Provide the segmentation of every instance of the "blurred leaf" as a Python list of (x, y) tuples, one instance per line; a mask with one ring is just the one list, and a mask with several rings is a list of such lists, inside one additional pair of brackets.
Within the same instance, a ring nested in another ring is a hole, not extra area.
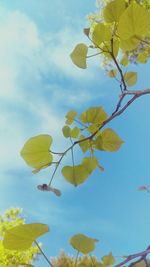
[(109, 253), (108, 255), (102, 257), (103, 263), (103, 267), (105, 267), (112, 266), (115, 262), (115, 260), (112, 254), (113, 253)]
[(69, 126), (67, 125), (65, 125), (62, 129), (62, 130), (64, 137), (69, 138), (71, 135), (71, 130)]
[(143, 39), (144, 35), (145, 37), (149, 31), (150, 27), (150, 14), (145, 8), (138, 4), (134, 2), (133, 1), (121, 16), (119, 21), (118, 30), (118, 34), (121, 39), (126, 40), (134, 36), (138, 36), (139, 38)]
[(133, 86), (137, 81), (137, 73), (135, 72), (128, 72), (124, 74), (124, 78), (128, 86)]
[(69, 242), (73, 248), (80, 252), (84, 253), (82, 254), (87, 254), (91, 252), (95, 249), (95, 243), (99, 241), (98, 240), (91, 238), (88, 237), (82, 234), (78, 234), (76, 235), (75, 235), (71, 238)]
[(6, 232), (4, 237), (3, 244), (6, 249), (13, 250), (25, 250), (31, 247), (32, 243), (40, 236), (44, 234), (49, 231), (49, 230), (48, 226), (44, 224), (35, 223), (33, 224), (27, 224), (21, 225), (14, 227), (7, 231)]
[(71, 131), (71, 137), (73, 138), (77, 138), (80, 132), (80, 129), (78, 127), (74, 127)]
[(92, 107), (90, 108), (86, 111), (81, 114), (80, 119), (83, 123), (98, 123), (99, 125), (103, 123), (107, 118), (107, 114), (106, 113), (102, 107)]
[(110, 152), (117, 151), (119, 149), (123, 142), (119, 136), (110, 128), (105, 129), (102, 133), (101, 131), (101, 133), (97, 138), (95, 141), (95, 145), (97, 149), (102, 150), (108, 151)]
[(113, 78), (117, 76), (117, 70), (115, 69), (113, 69), (108, 72), (109, 77)]
[(106, 22), (118, 22), (120, 18), (120, 17), (125, 10), (126, 6), (125, 5), (125, 1), (123, 0), (116, 0), (109, 2), (106, 6), (103, 11), (104, 18)]
[(73, 123), (74, 120), (77, 115), (77, 112), (73, 110), (72, 110), (68, 112), (66, 116), (66, 124), (70, 124), (69, 125)]
[(97, 23), (94, 27), (94, 29), (92, 35), (92, 39), (95, 45), (98, 46), (103, 42), (106, 41), (110, 40), (112, 36), (110, 29), (111, 28), (107, 26), (102, 23)]

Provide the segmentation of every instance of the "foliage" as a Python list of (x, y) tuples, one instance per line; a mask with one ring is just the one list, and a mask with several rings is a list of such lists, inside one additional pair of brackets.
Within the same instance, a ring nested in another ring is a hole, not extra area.
[(0, 217), (0, 265), (1, 266), (17, 267), (21, 264), (23, 266), (31, 265), (32, 262), (36, 260), (38, 254), (40, 253), (38, 247), (29, 245), (31, 246), (26, 250), (20, 252), (19, 250), (9, 250), (3, 247), (3, 239), (8, 230), (9, 231), (14, 227), (20, 227), (24, 225), (25, 221), (23, 217), (21, 215), (21, 209), (17, 208), (11, 208), (7, 210)]
[[(119, 116), (138, 98), (146, 94), (150, 94), (150, 89), (136, 90), (130, 90), (130, 87), (136, 85), (138, 77), (137, 73), (132, 68), (128, 71), (126, 67), (131, 67), (133, 63), (140, 64), (144, 64), (149, 60), (150, 54), (150, 0), (109, 0), (103, 2), (97, 14), (93, 14), (89, 16), (90, 27), (84, 29), (84, 34), (87, 36), (89, 44), (78, 43), (70, 54), (72, 62), (78, 67), (82, 69), (87, 68), (89, 58), (97, 56), (103, 67), (110, 78), (114, 78), (118, 84), (119, 92), (119, 98), (112, 113), (108, 115), (102, 106), (90, 107), (79, 115), (77, 111), (71, 110), (66, 114), (66, 122), (62, 129), (63, 136), (69, 140), (70, 144), (63, 152), (57, 152), (53, 151), (52, 137), (48, 135), (41, 135), (35, 136), (26, 141), (21, 151), (21, 155), (27, 164), (33, 168), (33, 173), (36, 173), (47, 167), (54, 168), (50, 179), (49, 184), (38, 185), (37, 188), (42, 191), (52, 192), (59, 196), (62, 194), (58, 189), (52, 187), (52, 183), (58, 168), (62, 167), (61, 171), (66, 181), (75, 186), (83, 184), (97, 168), (101, 171), (103, 170), (94, 151), (115, 152), (119, 150), (124, 142), (114, 129), (107, 127), (107, 124)], [(88, 266), (103, 267), (111, 266), (116, 262), (111, 252), (99, 261), (95, 258), (87, 255), (79, 258), (79, 253), (88, 254), (94, 250), (97, 240), (82, 234), (78, 234), (71, 237), (70, 242), (71, 246), (78, 252), (75, 259), (64, 254), (50, 262), (40, 247), (38, 247), (43, 255), (49, 266), (54, 267)], [(38, 236), (48, 231), (47, 226), (39, 225), (41, 231), (36, 230), (37, 225), (25, 225), (23, 220), (19, 224), (8, 227), (8, 231), (2, 244), (12, 251), (15, 247), (19, 254), (19, 245), (21, 249), (28, 249)], [(139, 267), (143, 267), (143, 263), (147, 266), (146, 256), (150, 253), (150, 249), (148, 248), (144, 251), (128, 256), (120, 263), (115, 265), (115, 267), (125, 266), (128, 262), (140, 257), (141, 258), (131, 263), (131, 266), (135, 265)], [(76, 146), (80, 147), (81, 151), (84, 155), (80, 162), (76, 162), (74, 151)], [(62, 166), (64, 157), (70, 152), (71, 154), (71, 164), (66, 166)], [(149, 187), (143, 186), (138, 189), (149, 192)], [(31, 233), (32, 226), (33, 236)]]
[[(52, 259), (52, 263), (54, 267), (64, 267), (62, 266), (69, 267), (74, 267), (75, 265), (75, 261), (76, 261), (75, 257), (71, 256), (68, 255), (63, 252), (56, 258)], [(79, 267), (91, 267), (92, 262), (93, 263), (95, 267), (98, 267), (98, 263), (96, 257), (83, 256), (78, 258), (78, 262), (76, 266)]]

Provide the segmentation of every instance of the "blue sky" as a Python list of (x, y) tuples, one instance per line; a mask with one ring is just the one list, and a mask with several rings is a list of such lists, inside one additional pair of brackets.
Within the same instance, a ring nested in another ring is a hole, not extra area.
[[(117, 256), (133, 253), (146, 248), (149, 244), (149, 237), (150, 217), (149, 210), (150, 198), (149, 194), (140, 193), (137, 189), (140, 185), (149, 184), (150, 175), (149, 164), (150, 134), (149, 125), (150, 121), (149, 112), (149, 95), (139, 99), (121, 116), (115, 120), (109, 125), (121, 136), (125, 143), (118, 153), (97, 153), (101, 163), (105, 169), (104, 173), (95, 172), (86, 183), (75, 189), (67, 183), (58, 171), (55, 185), (59, 187), (63, 193), (61, 198), (57, 198), (53, 195), (39, 192), (36, 188), (37, 184), (47, 182), (50, 176), (50, 170), (45, 170), (35, 176), (19, 156), (19, 152), (26, 140), (32, 136), (44, 133), (52, 135), (54, 140), (54, 149), (60, 151), (66, 147), (67, 143), (62, 136), (61, 129), (64, 124), (64, 117), (69, 109), (76, 109), (79, 113), (90, 106), (102, 105), (108, 113), (112, 112), (118, 97), (118, 88), (116, 83), (108, 78), (100, 67), (100, 61), (90, 60), (88, 70), (78, 70), (71, 62), (69, 54), (77, 42), (88, 42), (82, 33), (82, 29), (87, 25), (86, 15), (95, 10), (95, 2), (90, 0), (78, 1), (68, 0), (51, 2), (50, 0), (20, 0), (9, 1), (0, 1), (0, 108), (0, 123), (1, 127), (0, 134), (0, 179), (1, 183), (0, 192), (1, 197), (0, 208), (1, 213), (9, 207), (16, 206), (22, 207), (27, 222), (38, 222), (47, 223), (50, 228), (50, 233), (41, 239), (44, 249), (49, 256), (57, 256), (62, 249), (71, 254), (75, 253), (68, 243), (68, 239), (74, 234), (80, 232), (100, 240), (95, 252), (98, 258), (111, 251)], [(145, 66), (130, 66), (131, 70), (139, 70), (139, 81), (136, 89), (148, 88), (149, 64)], [(36, 266), (48, 266), (40, 259)], [(78, 150), (75, 158), (78, 159)]]

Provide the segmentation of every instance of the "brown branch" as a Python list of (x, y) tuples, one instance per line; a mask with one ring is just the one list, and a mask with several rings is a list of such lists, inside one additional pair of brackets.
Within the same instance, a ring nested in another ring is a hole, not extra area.
[[(112, 267), (120, 267), (133, 260), (139, 257), (141, 257), (140, 260), (140, 262), (143, 258), (144, 256), (144, 258), (150, 253), (150, 249), (147, 249), (147, 250), (134, 254), (127, 256), (127, 258), (118, 264), (117, 264)], [(134, 263), (134, 264), (138, 262), (139, 262), (139, 260)]]
[(110, 54), (119, 72), (121, 77), (121, 84), (123, 84), (124, 90), (125, 92), (127, 89), (127, 87), (125, 82), (123, 73), (121, 68), (118, 63), (114, 54), (113, 41), (113, 37), (111, 40), (111, 44), (112, 50)]

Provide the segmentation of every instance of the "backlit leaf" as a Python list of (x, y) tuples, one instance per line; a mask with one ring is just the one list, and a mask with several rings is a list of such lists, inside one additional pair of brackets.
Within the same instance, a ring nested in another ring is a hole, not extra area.
[(124, 78), (128, 86), (133, 86), (137, 81), (137, 73), (135, 72), (128, 72), (124, 74)]
[(80, 117), (80, 120), (84, 123), (98, 123), (100, 125), (107, 119), (107, 115), (103, 108), (101, 107), (92, 107), (90, 108), (85, 112), (82, 113)]
[(124, 66), (124, 67), (128, 65), (129, 61), (127, 55), (125, 54), (122, 59), (121, 58), (120, 64)]
[[(87, 141), (80, 142), (79, 145), (83, 152), (85, 152), (89, 150), (92, 144), (91, 145), (91, 140), (85, 140)], [(85, 136), (81, 135), (79, 139), (80, 140), (86, 139), (85, 138)]]
[(137, 61), (143, 64), (145, 64), (146, 63), (148, 59), (148, 55), (146, 51), (141, 53), (140, 53), (137, 58)]
[(106, 267), (114, 265), (115, 261), (114, 257), (113, 257), (112, 253), (110, 253), (107, 255), (102, 257), (103, 263), (103, 267)]
[(69, 241), (69, 242), (73, 248), (80, 252), (84, 253), (82, 254), (87, 254), (91, 252), (95, 249), (95, 243), (99, 241), (98, 240), (85, 236), (87, 235), (80, 234), (76, 234), (78, 235), (74, 235)]
[(118, 34), (120, 38), (125, 40), (135, 36), (142, 38), (147, 35), (148, 32), (150, 28), (150, 14), (145, 8), (134, 2), (132, 2), (122, 15), (120, 18), (118, 28)]
[(87, 55), (88, 51), (88, 47), (85, 44), (81, 43), (79, 44), (75, 47), (73, 51), (70, 55), (71, 58), (74, 64), (78, 66), (80, 68), (86, 69), (85, 68), (87, 67), (86, 60)]
[(37, 169), (43, 168), (45, 166), (49, 166), (49, 165), (52, 161), (53, 158), (50, 152), (49, 152), (51, 144), (52, 144), (52, 137), (48, 135), (39, 135), (29, 139), (25, 144), (21, 151), (21, 155), (28, 165), (29, 165)]
[(78, 127), (74, 127), (71, 131), (71, 137), (73, 138), (77, 138), (80, 132), (80, 129)]
[(94, 27), (94, 29), (92, 35), (92, 39), (95, 45), (99, 46), (102, 42), (110, 40), (112, 36), (110, 29), (110, 28), (102, 23), (97, 23)]
[(21, 225), (14, 227), (7, 231), (4, 237), (3, 244), (6, 249), (15, 250), (24, 250), (28, 249), (37, 238), (42, 235), (49, 231), (49, 230), (48, 226), (44, 224), (35, 223), (33, 224), (27, 224)]
[(66, 122), (65, 123), (70, 125), (71, 124), (72, 124), (74, 120), (77, 115), (77, 112), (73, 110), (72, 110), (68, 112), (66, 116)]
[(125, 5), (125, 1), (123, 0), (115, 0), (110, 2), (109, 2), (104, 9), (103, 13), (105, 21), (108, 22), (118, 22), (120, 17), (125, 10), (126, 6)]
[(121, 139), (112, 129), (108, 128), (106, 129), (102, 132), (101, 133), (97, 138), (95, 142), (95, 145), (97, 149), (102, 150), (108, 151), (111, 152), (119, 150), (119, 149), (123, 142)]
[(69, 138), (71, 135), (71, 130), (69, 126), (67, 125), (65, 125), (62, 129), (62, 130), (64, 137)]
[(98, 164), (96, 157), (85, 157), (84, 159), (83, 157), (82, 164), (90, 175), (96, 168), (97, 168)]
[(89, 174), (88, 172), (83, 165), (77, 165), (75, 166), (66, 166), (62, 168), (62, 173), (64, 177), (67, 181), (75, 186), (79, 185), (80, 184), (84, 183), (84, 181), (88, 178)]

